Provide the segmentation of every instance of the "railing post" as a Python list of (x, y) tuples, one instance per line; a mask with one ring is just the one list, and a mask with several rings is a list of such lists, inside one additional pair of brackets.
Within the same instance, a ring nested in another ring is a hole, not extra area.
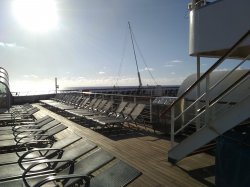
[(152, 98), (150, 96), (149, 106), (150, 104), (150, 122), (152, 125)]
[(171, 149), (174, 145), (175, 137), (174, 139), (175, 133), (174, 135), (175, 131), (174, 127), (175, 125), (175, 111), (174, 107), (175, 109), (174, 105), (171, 109)]
[(206, 77), (206, 81), (205, 94), (206, 94), (205, 101), (205, 123), (207, 126), (209, 119), (209, 112), (210, 114), (209, 109), (209, 95), (210, 87), (209, 89), (210, 81), (210, 76), (209, 73)]
[[(201, 79), (200, 78), (200, 56), (197, 56), (197, 80)], [(200, 123), (200, 118), (197, 118), (196, 121), (196, 131), (198, 131), (201, 126)], [(198, 83), (197, 86), (196, 93), (198, 99), (200, 96), (200, 83)], [(195, 108), (195, 114), (197, 117), (198, 113), (199, 105), (199, 100), (197, 103), (196, 101)]]

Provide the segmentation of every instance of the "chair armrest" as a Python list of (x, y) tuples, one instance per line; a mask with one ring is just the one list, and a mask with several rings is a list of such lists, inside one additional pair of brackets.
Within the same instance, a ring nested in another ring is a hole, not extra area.
[[(32, 164), (26, 169), (25, 169), (22, 175), (23, 182), (24, 182), (26, 186), (30, 186), (25, 178), (28, 177), (31, 175), (40, 175), (48, 173), (50, 173), (54, 172), (55, 174), (55, 170), (50, 168), (51, 164), (54, 165), (55, 163), (64, 162), (65, 164), (69, 164), (70, 169), (69, 170), (69, 174), (73, 172), (74, 168), (74, 162), (73, 160), (61, 159), (44, 159), (46, 160), (33, 161), (29, 162)], [(35, 170), (31, 170), (33, 169), (40, 164), (48, 164), (48, 167), (46, 168), (39, 169)]]
[[(23, 166), (22, 162), (23, 163), (24, 161), (28, 161), (29, 160), (29, 163), (33, 161), (37, 161), (42, 159), (46, 159), (45, 158), (44, 156), (47, 154), (42, 155), (41, 152), (42, 151), (46, 151), (46, 153), (49, 151), (53, 151), (57, 152), (61, 154), (64, 152), (62, 149), (50, 148), (34, 148), (34, 149), (27, 151), (21, 156), (20, 156), (18, 160), (18, 164), (23, 170), (27, 169)], [(34, 153), (35, 152), (39, 152), (40, 156), (38, 157), (32, 158), (30, 159), (24, 158), (27, 156), (32, 153)]]
[(45, 184), (49, 182), (55, 181), (56, 180), (60, 180), (64, 179), (63, 183), (62, 181), (63, 185), (65, 185), (65, 183), (64, 181), (68, 181), (70, 179), (75, 179), (84, 180), (85, 183), (89, 183), (90, 181), (90, 177), (86, 175), (71, 174), (69, 175), (63, 175), (51, 176), (47, 177), (34, 185), (33, 187), (40, 187)]
[[(13, 132), (14, 137), (15, 141), (18, 141), (18, 136), (24, 133), (30, 132), (29, 137), (35, 137), (43, 134), (40, 134), (39, 133), (39, 132), (44, 132), (44, 130), (40, 129), (26, 129), (26, 130), (18, 132), (17, 133)], [(37, 133), (39, 134), (33, 134), (36, 133)]]
[[(25, 136), (21, 138), (18, 140), (14, 140), (16, 141), (16, 145), (19, 146), (23, 146), (27, 144), (38, 143), (42, 142), (46, 142), (50, 143), (54, 141), (48, 140), (40, 140), (36, 139), (38, 140), (34, 139), (28, 139), (30, 140), (22, 143), (21, 141), (26, 138), (30, 138), (30, 136)], [(50, 137), (50, 135), (43, 135), (46, 136)]]

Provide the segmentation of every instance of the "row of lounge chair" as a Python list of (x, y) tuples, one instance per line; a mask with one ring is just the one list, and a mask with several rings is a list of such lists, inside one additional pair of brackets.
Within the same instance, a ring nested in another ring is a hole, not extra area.
[[(63, 139), (59, 140), (54, 136), (68, 128), (66, 126), (48, 115), (36, 120), (25, 112), (32, 110), (36, 107), (17, 106), (10, 109), (13, 112), (25, 113), (26, 121), (24, 119), (12, 121), (6, 120), (0, 128), (0, 147), (1, 151), (0, 158), (0, 186), (11, 187), (35, 186), (36, 187), (45, 185), (50, 186), (99, 186), (124, 186), (128, 184), (140, 175), (140, 172), (126, 163), (118, 159), (95, 144), (73, 133)], [(94, 173), (99, 170), (98, 174)]]
[(28, 121), (29, 119), (33, 120), (35, 118), (32, 115), (40, 110), (36, 107), (33, 107), (33, 106), (29, 104), (26, 104), (22, 106), (19, 105), (11, 108), (10, 109), (9, 111), (4, 113), (0, 113), (0, 126), (8, 125), (9, 124), (15, 122)]
[(59, 94), (56, 98), (49, 100), (41, 100), (40, 102), (46, 106), (50, 109), (68, 117), (74, 117), (74, 119), (79, 119), (84, 122), (85, 125), (87, 125), (93, 129), (108, 129), (117, 127), (122, 128), (126, 122), (126, 124), (133, 123), (137, 125), (137, 122), (144, 123), (143, 118), (139, 119), (140, 114), (142, 113), (145, 108), (145, 104), (137, 104), (133, 102), (127, 102), (123, 101), (115, 107), (113, 100), (108, 100), (100, 98), (100, 99), (96, 98), (90, 99), (89, 97), (85, 97), (67, 94)]

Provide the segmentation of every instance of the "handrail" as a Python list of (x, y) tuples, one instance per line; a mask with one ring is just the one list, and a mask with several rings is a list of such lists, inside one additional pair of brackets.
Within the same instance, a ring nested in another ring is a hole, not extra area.
[[(250, 75), (250, 71), (249, 71), (242, 76), (230, 86), (215, 98), (211, 101), (209, 102), (209, 106), (213, 106), (216, 102), (222, 98), (231, 90), (235, 88), (235, 86), (236, 86), (243, 80), (248, 76)], [(205, 106), (200, 109), (198, 114), (191, 120), (175, 132), (174, 131), (174, 135), (178, 134), (181, 131), (194, 121), (200, 117), (205, 111), (206, 110), (206, 106)]]
[(216, 63), (211, 66), (205, 73), (201, 75), (199, 79), (194, 82), (183, 94), (179, 97), (167, 108), (161, 112), (160, 116), (162, 116), (167, 113), (167, 112), (171, 110), (172, 107), (176, 105), (176, 103), (177, 103), (182, 99), (194, 88), (214, 70), (228, 57), (231, 53), (235, 51), (237, 46), (241, 44), (250, 34), (250, 30), (248, 30), (231, 48), (219, 59), (218, 59)]
[[(223, 96), (227, 93), (239, 83), (243, 80), (248, 76), (250, 75), (250, 71), (249, 71), (243, 75), (236, 81), (234, 83), (221, 93), (215, 98), (211, 101), (210, 100), (209, 105), (213, 105), (215, 103)], [(204, 110), (205, 107), (204, 107), (202, 108), (200, 109), (203, 110)]]

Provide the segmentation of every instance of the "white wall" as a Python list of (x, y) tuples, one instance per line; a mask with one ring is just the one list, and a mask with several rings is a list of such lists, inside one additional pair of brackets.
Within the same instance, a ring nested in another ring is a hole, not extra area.
[[(247, 32), (250, 28), (250, 0), (221, 0), (206, 6), (199, 9), (190, 11), (190, 22), (189, 55), (198, 55), (199, 53), (206, 52), (216, 51), (230, 48), (233, 44), (239, 40), (241, 36)], [(250, 38), (247, 43), (250, 47)]]

